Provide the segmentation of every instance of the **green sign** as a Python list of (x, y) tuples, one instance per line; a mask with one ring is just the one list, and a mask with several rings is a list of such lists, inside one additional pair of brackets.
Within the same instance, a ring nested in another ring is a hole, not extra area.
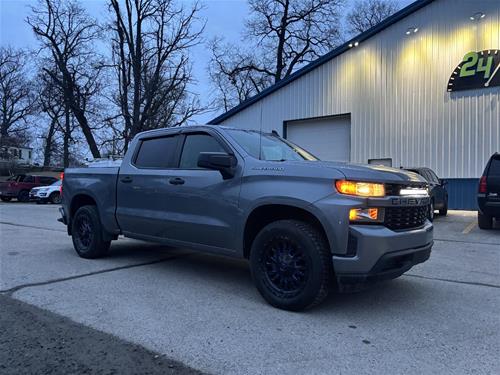
[(478, 52), (470, 52), (465, 55), (461, 63), (455, 69), (449, 79), (447, 89), (448, 92), (476, 89), (500, 86), (500, 50), (496, 49), (494, 50), (486, 50)]

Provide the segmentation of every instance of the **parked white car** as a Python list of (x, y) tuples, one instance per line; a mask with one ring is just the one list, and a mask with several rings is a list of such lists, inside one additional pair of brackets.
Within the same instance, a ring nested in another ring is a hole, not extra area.
[(39, 203), (45, 203), (49, 202), (55, 204), (61, 204), (61, 193), (60, 193), (62, 181), (59, 180), (48, 186), (42, 186), (31, 189), (30, 194), (30, 199), (35, 200)]

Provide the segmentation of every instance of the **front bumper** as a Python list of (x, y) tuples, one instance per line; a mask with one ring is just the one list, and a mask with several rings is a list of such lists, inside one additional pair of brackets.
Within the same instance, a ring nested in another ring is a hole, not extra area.
[(401, 231), (393, 231), (383, 226), (359, 225), (350, 225), (349, 244), (353, 251), (353, 256), (333, 255), (333, 264), (340, 290), (358, 289), (359, 285), (374, 281), (395, 278), (407, 271), (416, 264), (426, 261), (429, 257), (433, 243), (433, 225), (427, 221), (423, 227), (417, 229)]
[(47, 193), (39, 192), (30, 192), (29, 197), (33, 200), (41, 200), (48, 199)]
[(500, 217), (500, 197), (498, 196), (490, 197), (485, 194), (478, 194), (478, 204), (479, 210), (482, 214), (491, 216), (496, 217)]

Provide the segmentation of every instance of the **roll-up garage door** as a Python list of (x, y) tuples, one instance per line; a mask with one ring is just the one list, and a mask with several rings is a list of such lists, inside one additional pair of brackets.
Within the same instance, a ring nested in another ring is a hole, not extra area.
[(323, 118), (290, 121), (286, 123), (286, 138), (296, 144), (309, 151), (322, 160), (331, 161), (350, 161), (350, 115), (345, 116), (339, 116)]

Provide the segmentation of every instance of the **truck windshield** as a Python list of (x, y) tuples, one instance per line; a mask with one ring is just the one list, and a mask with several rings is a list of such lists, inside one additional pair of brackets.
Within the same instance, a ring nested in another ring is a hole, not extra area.
[(250, 130), (228, 129), (226, 130), (242, 148), (252, 156), (258, 159), (270, 161), (304, 160), (313, 161), (319, 160), (318, 158), (300, 147), (276, 135), (267, 133), (262, 133)]

